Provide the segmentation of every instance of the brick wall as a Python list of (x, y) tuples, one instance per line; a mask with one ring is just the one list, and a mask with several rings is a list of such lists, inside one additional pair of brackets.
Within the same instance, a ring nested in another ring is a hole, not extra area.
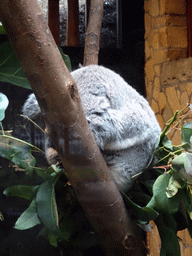
[(162, 108), (165, 100), (165, 96), (161, 93), (161, 89), (162, 85), (160, 76), (161, 76), (162, 65), (166, 62), (168, 62), (181, 59), (186, 58), (187, 50), (187, 34), (186, 11), (186, 0), (144, 0), (145, 20), (145, 80), (147, 95), (149, 101), (152, 107), (156, 113), (159, 123), (163, 129), (165, 119), (162, 118), (160, 108)]
[[(148, 101), (155, 112), (162, 129), (164, 126), (166, 121), (172, 117), (176, 110), (181, 110), (188, 102), (192, 103), (192, 58), (187, 58), (187, 33), (186, 10), (186, 0), (144, 0), (145, 22), (145, 82)], [(150, 256), (158, 256), (160, 253), (160, 244), (161, 244), (157, 229), (153, 223), (153, 232), (147, 235), (147, 241), (150, 251)], [(180, 238), (181, 254), (183, 256), (187, 256), (192, 255), (192, 240), (187, 230), (178, 232), (178, 237)], [(174, 144), (180, 144), (179, 131), (175, 130), (171, 135), (171, 138)]]

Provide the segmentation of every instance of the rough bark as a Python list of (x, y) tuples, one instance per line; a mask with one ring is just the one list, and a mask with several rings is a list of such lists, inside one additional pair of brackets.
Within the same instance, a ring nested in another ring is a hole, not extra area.
[(86, 31), (85, 44), (84, 57), (84, 61), (83, 66), (87, 66), (91, 64), (98, 64), (98, 57), (100, 45), (100, 34), (102, 22), (103, 14), (103, 8), (104, 0), (92, 0), (90, 3), (90, 11), (89, 15), (88, 24)]
[[(134, 234), (134, 227), (128, 216), (121, 196), (114, 182), (111, 177), (110, 173), (89, 129), (85, 116), (83, 112), (77, 87), (61, 57), (58, 49), (38, 5), (36, 0), (22, 0), (18, 1), (6, 0), (0, 0), (0, 17), (6, 30), (18, 57), (37, 98), (41, 108), (47, 128), (48, 133), (54, 143), (59, 154), (67, 175), (80, 202), (94, 228), (99, 234), (107, 255), (145, 255), (145, 248), (142, 243)], [(82, 155), (77, 157), (71, 154), (70, 149), (70, 143), (78, 143)]]

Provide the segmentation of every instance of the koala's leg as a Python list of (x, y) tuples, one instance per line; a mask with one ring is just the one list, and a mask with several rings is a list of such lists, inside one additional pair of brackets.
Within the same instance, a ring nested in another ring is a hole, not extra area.
[(47, 160), (50, 165), (58, 163), (60, 161), (58, 153), (56, 150), (54, 145), (48, 136), (46, 136), (45, 139), (45, 155)]

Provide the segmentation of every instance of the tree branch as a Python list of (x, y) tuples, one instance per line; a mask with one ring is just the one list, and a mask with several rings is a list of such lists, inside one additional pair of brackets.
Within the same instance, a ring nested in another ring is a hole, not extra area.
[(85, 44), (84, 57), (84, 61), (83, 66), (87, 66), (91, 64), (98, 64), (98, 57), (100, 45), (100, 34), (102, 22), (103, 14), (103, 8), (104, 0), (91, 0), (90, 7), (90, 11), (89, 15), (88, 26), (86, 32)]
[[(59, 154), (68, 178), (72, 185), (78, 199), (93, 226), (100, 236), (101, 241), (108, 255), (143, 255), (144, 246), (134, 235), (133, 226), (128, 216), (121, 196), (114, 182), (103, 158), (96, 144), (93, 136), (89, 129), (82, 107), (77, 87), (70, 74), (61, 56), (39, 7), (36, 0), (22, 0), (18, 1), (6, 0), (0, 0), (0, 17), (28, 79), (40, 105), (47, 128), (48, 133), (54, 143)], [(81, 156), (74, 155), (70, 150), (70, 143), (77, 143), (80, 148)], [(131, 253), (133, 249), (134, 254)]]

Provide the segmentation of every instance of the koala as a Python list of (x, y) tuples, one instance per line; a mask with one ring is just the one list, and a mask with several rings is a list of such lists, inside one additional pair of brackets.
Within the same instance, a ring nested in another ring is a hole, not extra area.
[[(131, 177), (139, 173), (150, 164), (155, 146), (160, 136), (161, 130), (154, 113), (150, 107), (146, 99), (137, 92), (137, 91), (124, 81), (124, 79), (114, 72), (102, 66), (92, 65), (75, 70), (71, 74), (77, 85), (85, 115), (96, 142), (105, 160), (115, 182), (120, 191), (126, 191), (130, 189), (136, 178)], [(33, 119), (42, 114), (40, 108), (34, 94), (31, 94), (24, 104), (22, 110), (23, 114)], [(46, 158), (50, 164), (57, 163), (58, 155), (51, 140), (47, 137), (45, 141)]]

